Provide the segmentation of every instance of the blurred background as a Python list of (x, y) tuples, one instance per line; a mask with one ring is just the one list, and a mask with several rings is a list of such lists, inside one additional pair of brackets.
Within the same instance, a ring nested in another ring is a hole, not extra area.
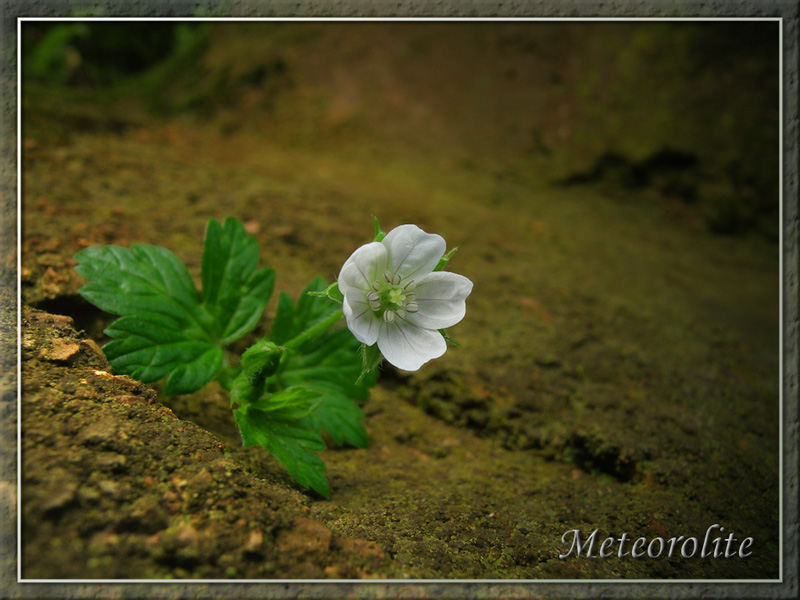
[[(385, 369), (365, 412), (373, 445), (365, 451), (325, 453), (333, 487), (333, 503), (308, 502), (311, 514), (339, 534), (367, 538), (383, 547), (399, 576), (532, 578), (629, 577), (770, 578), (778, 571), (779, 313), (779, 66), (778, 21), (653, 22), (28, 22), (22, 24), (23, 301), (33, 307), (74, 317), (77, 327), (100, 342), (108, 319), (81, 301), (72, 256), (87, 245), (149, 243), (173, 249), (197, 278), (207, 219), (237, 216), (259, 242), (262, 263), (276, 267), (278, 290), (296, 296), (318, 273), (331, 282), (353, 249), (372, 239), (372, 216), (387, 230), (411, 222), (461, 248), (447, 266), (475, 282), (464, 321), (447, 332), (462, 344), (414, 374)], [(757, 541), (747, 561), (560, 561), (557, 557), (562, 532), (576, 527), (651, 537), (702, 533), (713, 522)], [(216, 434), (236, 460), (248, 465), (258, 453), (243, 452), (224, 395), (214, 389), (184, 398), (159, 398), (178, 415)], [(29, 531), (31, 572), (46, 573), (68, 563), (87, 569), (67, 524), (87, 518), (80, 504), (60, 526)], [(182, 572), (156, 559), (157, 576), (218, 575), (213, 557)], [(190, 515), (208, 548), (226, 544), (200, 508)], [(109, 561), (89, 574), (134, 576), (124, 556), (108, 551)], [(274, 483), (284, 476), (265, 458), (251, 472)], [(55, 530), (70, 557), (54, 561), (49, 551)], [(28, 502), (27, 524), (47, 523), (35, 500)], [(106, 501), (110, 523), (131, 503)], [(26, 469), (36, 478), (38, 467), (32, 444)], [(268, 333), (275, 299), (258, 334)], [(242, 552), (234, 542), (216, 554)], [(56, 427), (44, 415), (36, 427)]]
[(725, 235), (756, 231), (774, 239), (777, 235), (778, 67), (777, 22), (513, 23), (342, 23), (203, 23), (134, 21), (99, 23), (24, 23), (22, 33), (26, 98), (42, 85), (59, 85), (75, 92), (139, 99), (153, 114), (213, 119), (227, 132), (243, 128), (280, 136), (287, 141), (356, 145), (446, 155), (452, 160), (496, 171), (496, 177), (512, 181), (530, 177), (565, 184), (600, 184), (613, 194), (644, 193), (676, 217)]

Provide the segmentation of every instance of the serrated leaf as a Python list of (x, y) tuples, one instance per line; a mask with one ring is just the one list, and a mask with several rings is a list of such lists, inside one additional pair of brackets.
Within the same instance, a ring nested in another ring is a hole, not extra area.
[(213, 379), (223, 362), (223, 350), (218, 347), (207, 348), (201, 355), (195, 357), (191, 362), (181, 364), (171, 372), (166, 381), (164, 393), (169, 396), (174, 396), (192, 393), (200, 389)]
[(139, 316), (164, 326), (183, 331), (193, 338), (211, 340), (208, 332), (211, 322), (207, 315), (199, 314), (199, 297), (190, 275), (181, 261), (169, 251), (160, 247), (136, 244), (129, 249), (117, 246), (90, 247), (77, 253), (74, 258), (79, 264), (75, 270), (89, 281), (78, 291), (84, 298), (104, 311), (121, 316)]
[(251, 331), (259, 321), (274, 289), (275, 273), (272, 268), (258, 268), (259, 253), (256, 241), (248, 235), (241, 222), (234, 218), (227, 218), (223, 227), (214, 219), (209, 220), (203, 254), (202, 267), (203, 306), (214, 318), (217, 338), (224, 344), (233, 342)]
[(368, 445), (368, 436), (363, 424), (364, 415), (356, 402), (346, 396), (335, 386), (329, 386), (322, 382), (313, 382), (309, 384), (312, 390), (320, 394), (319, 403), (306, 419), (313, 429), (319, 432), (326, 432), (339, 447), (346, 444), (365, 449)]
[(348, 330), (339, 330), (328, 334), (318, 341), (303, 354), (291, 354), (282, 366), (278, 378), (283, 385), (300, 385), (316, 381), (321, 381), (336, 386), (339, 391), (346, 396), (361, 401), (366, 400), (369, 395), (368, 387), (374, 384), (374, 379), (370, 379), (364, 384), (357, 384), (356, 380), (360, 374), (361, 364), (359, 353), (359, 344)]
[[(280, 345), (303, 332), (310, 326), (323, 318), (332, 314), (341, 308), (322, 297), (311, 294), (324, 291), (329, 287), (322, 277), (317, 277), (312, 280), (301, 294), (296, 305), (289, 295), (281, 293), (270, 336), (271, 340)], [(312, 341), (299, 349), (301, 352), (316, 342)]]
[(287, 294), (282, 292), (279, 297), (278, 305), (273, 323), (270, 337), (272, 341), (279, 345), (290, 339), (294, 325), (294, 303), (291, 297)]
[(280, 418), (280, 412), (267, 413), (249, 407), (234, 410), (234, 416), (243, 438), (244, 446), (260, 445), (269, 451), (287, 470), (293, 479), (301, 485), (312, 489), (327, 499), (330, 497), (329, 485), (325, 475), (326, 468), (323, 461), (313, 452), (324, 450), (326, 445), (319, 434), (307, 424), (300, 421), (285, 420)]
[(293, 322), (294, 326), (292, 332), (292, 336), (298, 335), (312, 324), (321, 319), (337, 311), (341, 308), (322, 299), (311, 296), (309, 292), (323, 291), (328, 287), (324, 279), (320, 277), (315, 277), (309, 284), (300, 296), (297, 302)]
[[(357, 341), (347, 329), (329, 331), (320, 336), (291, 343), (311, 327), (340, 310), (328, 297), (327, 291), (331, 289), (321, 278), (315, 278), (305, 289), (296, 304), (288, 295), (281, 293), (269, 340), (262, 340), (246, 352), (242, 372), (233, 383), (231, 394), (233, 403), (240, 406), (234, 411), (245, 443), (262, 445), (275, 455), (298, 483), (327, 496), (327, 482), (324, 477), (324, 463), (304, 445), (310, 440), (323, 443), (312, 448), (319, 451), (325, 447), (321, 435), (324, 431), (336, 445), (350, 444), (357, 447), (366, 447), (368, 439), (358, 402), (368, 399), (368, 388), (355, 383), (361, 364)], [(281, 353), (276, 371), (260, 372), (249, 364), (251, 356), (255, 366), (261, 360), (268, 360), (279, 348)], [(287, 441), (282, 436), (288, 432), (301, 438)]]
[(222, 365), (223, 357), (222, 349), (206, 341), (189, 339), (182, 331), (174, 330), (144, 319), (133, 317), (122, 317), (111, 324), (104, 332), (115, 339), (105, 345), (104, 352), (115, 370), (148, 384), (167, 376), (165, 395), (177, 395), (191, 393), (201, 388), (211, 380)]
[(274, 285), (274, 270), (257, 268), (259, 250), (238, 220), (227, 219), (223, 228), (212, 218), (204, 250), (202, 273), (204, 296), (202, 301), (190, 275), (183, 263), (171, 251), (156, 246), (136, 244), (129, 249), (117, 246), (108, 246), (88, 248), (76, 254), (77, 272), (89, 280), (79, 291), (83, 297), (103, 310), (121, 317), (105, 330), (114, 340), (103, 348), (114, 370), (148, 383), (167, 376), (166, 393), (172, 395), (191, 393), (212, 380), (223, 363), (222, 345), (231, 343), (254, 328), (268, 301)]
[(198, 293), (186, 268), (176, 256), (164, 248), (136, 244), (129, 249), (113, 246), (84, 249), (75, 256), (79, 264), (75, 271), (91, 280), (78, 291), (86, 299), (107, 312), (121, 316), (106, 329), (105, 333), (114, 339), (103, 349), (114, 370), (147, 383), (168, 376), (165, 394), (177, 395), (196, 391), (211, 380), (222, 363), (222, 350), (215, 344), (211, 335), (211, 318), (200, 306)]
[(271, 413), (278, 418), (286, 420), (298, 420), (306, 417), (313, 412), (319, 403), (321, 393), (309, 389), (303, 386), (294, 386), (273, 394), (267, 394), (252, 403), (251, 408), (267, 413)]
[[(361, 359), (358, 351), (359, 343), (347, 329), (328, 332), (320, 338), (301, 345), (296, 352), (288, 354), (282, 363), (277, 378), (278, 384), (285, 387), (302, 385), (321, 394), (318, 406), (307, 420), (317, 431), (327, 433), (338, 446), (346, 443), (363, 448), (367, 443), (367, 434), (362, 422), (364, 417), (356, 402), (365, 400), (369, 397), (368, 385), (374, 385), (374, 377), (367, 379), (364, 386), (356, 383), (361, 370)], [(327, 289), (324, 280), (317, 278), (310, 283), (298, 302), (298, 309), (294, 311), (290, 298), (282, 299), (278, 311), (280, 315), (273, 326), (272, 338), (283, 343), (288, 338), (299, 333), (316, 321), (338, 309), (327, 298), (311, 296), (307, 292)]]

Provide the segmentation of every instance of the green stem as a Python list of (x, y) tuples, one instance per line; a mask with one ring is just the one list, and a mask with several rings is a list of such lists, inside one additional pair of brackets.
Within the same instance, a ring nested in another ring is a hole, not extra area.
[(343, 316), (343, 312), (341, 309), (328, 317), (320, 321), (306, 330), (282, 345), (284, 347), (288, 349), (296, 349), (304, 343), (320, 336)]

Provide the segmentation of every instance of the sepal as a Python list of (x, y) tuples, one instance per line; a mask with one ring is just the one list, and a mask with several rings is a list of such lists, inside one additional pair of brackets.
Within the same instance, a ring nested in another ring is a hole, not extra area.
[(325, 297), (341, 304), (343, 303), (344, 297), (339, 289), (338, 282), (334, 282), (322, 291), (307, 291), (306, 294), (313, 297)]
[(377, 372), (384, 358), (376, 343), (368, 347), (366, 344), (361, 344), (359, 350), (362, 361), (361, 371), (359, 376), (356, 381), (356, 385), (363, 385), (368, 388), (374, 385), (377, 378)]
[(441, 258), (433, 270), (435, 272), (443, 270), (451, 258), (455, 253), (458, 249), (458, 247), (454, 247)]
[(445, 340), (450, 342), (456, 346), (456, 347), (460, 347), (461, 346), (459, 342), (453, 338), (448, 335), (445, 329), (438, 329), (439, 333), (443, 336)]
[(373, 242), (380, 242), (386, 237), (386, 233), (381, 230), (378, 219), (377, 217), (373, 217), (374, 221), (374, 237)]

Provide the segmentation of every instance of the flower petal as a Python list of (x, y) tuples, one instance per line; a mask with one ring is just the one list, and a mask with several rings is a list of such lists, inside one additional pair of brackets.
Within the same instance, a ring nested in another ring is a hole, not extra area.
[(346, 296), (343, 302), (343, 310), (348, 328), (359, 341), (369, 346), (374, 344), (378, 339), (380, 326), (381, 322), (369, 306), (365, 299), (359, 299), (358, 295), (362, 292), (356, 292), (354, 301)]
[(443, 355), (446, 350), (446, 342), (441, 334), (437, 331), (420, 328), (404, 319), (397, 317), (393, 323), (386, 323), (382, 321), (380, 325), (380, 333), (378, 337), (378, 347), (385, 358), (392, 364), (398, 368), (409, 371), (415, 371), (428, 361)]
[[(370, 289), (371, 284), (383, 274), (387, 267), (387, 249), (382, 243), (372, 242), (357, 249), (347, 260), (344, 264), (337, 279), (340, 292), (346, 296), (350, 296), (358, 290), (362, 295)], [(352, 296), (351, 302), (355, 300)]]
[(463, 319), (466, 309), (465, 300), (472, 290), (473, 284), (468, 278), (451, 272), (439, 271), (428, 275), (418, 282), (414, 292), (416, 296), (415, 301), (419, 307), (418, 312), (407, 314), (406, 319), (419, 327), (431, 329), (443, 329), (454, 325)]
[(408, 225), (397, 226), (386, 235), (382, 242), (388, 251), (388, 268), (403, 279), (422, 277), (432, 272), (443, 255), (446, 249), (446, 242), (442, 237), (436, 234), (428, 234), (415, 225)]

